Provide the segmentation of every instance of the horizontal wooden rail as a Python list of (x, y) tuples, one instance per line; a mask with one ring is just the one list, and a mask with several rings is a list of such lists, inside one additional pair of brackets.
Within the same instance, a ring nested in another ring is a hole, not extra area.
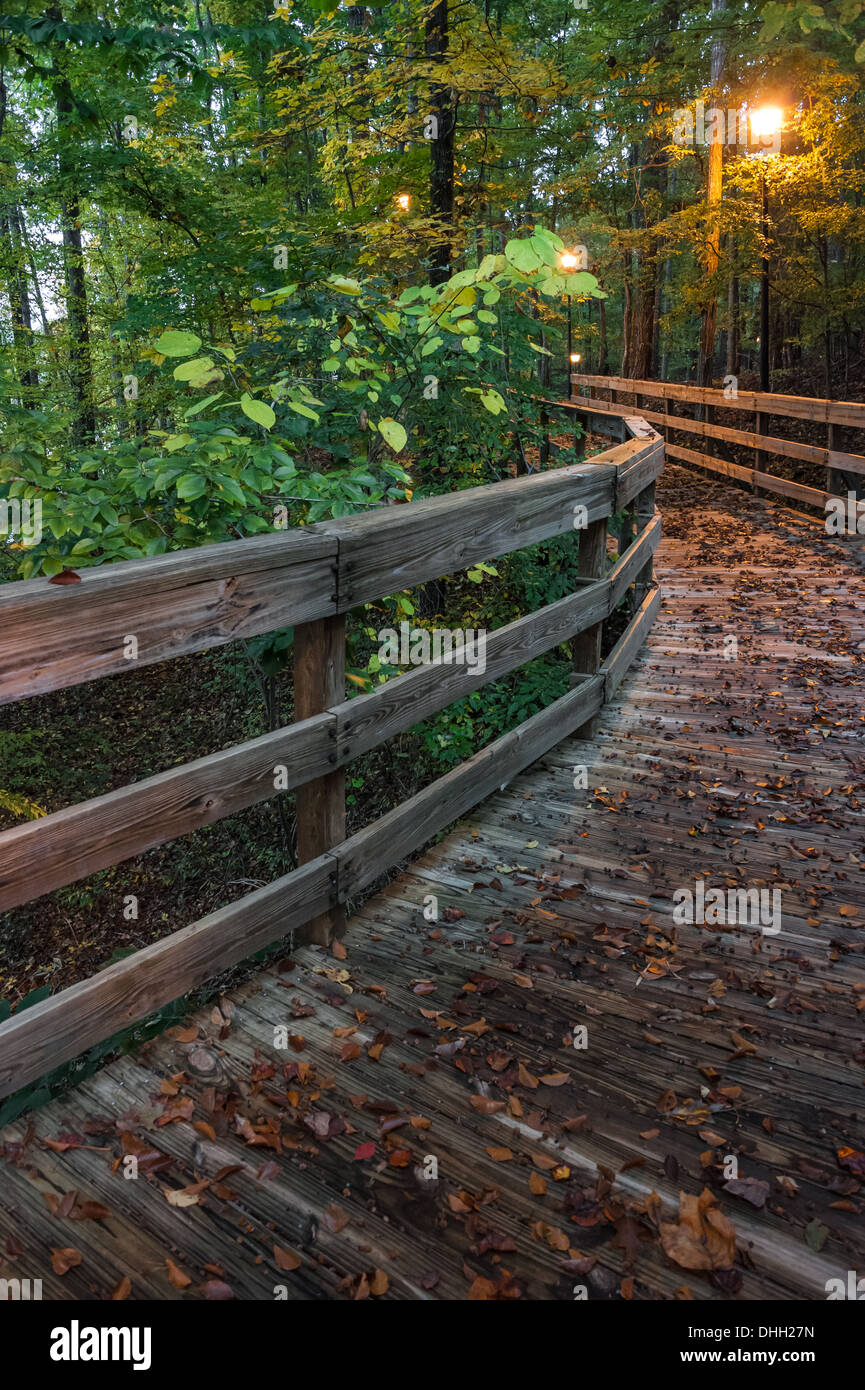
[[(654, 455), (655, 440), (629, 439), (593, 461), (335, 521), (320, 523), (282, 533), (81, 571), (81, 583), (57, 586), (42, 578), (0, 585), (0, 704), (233, 641), (347, 611), (367, 601), (460, 570), (572, 530), (574, 502), (584, 505), (590, 522), (613, 514), (618, 471)], [(130, 660), (128, 638), (135, 637), (137, 655)]]
[[(571, 381), (574, 385), (596, 387), (632, 394), (651, 396), (775, 416), (783, 416), (865, 429), (865, 404), (857, 402), (839, 402), (825, 399), (756, 392), (738, 391), (735, 396), (728, 396), (722, 389), (701, 387), (658, 381), (586, 374), (571, 374)], [(643, 415), (642, 409), (633, 409), (633, 415)]]
[[(669, 456), (769, 492), (802, 502), (824, 512), (833, 500), (848, 504), (843, 475), (865, 476), (865, 455), (836, 449), (837, 430), (842, 427), (865, 430), (865, 404), (746, 392), (728, 394), (721, 390), (639, 379), (573, 374), (570, 382), (579, 389), (609, 391), (610, 401), (601, 400), (596, 395), (576, 396), (560, 404), (584, 414), (594, 428), (603, 418), (620, 419), (632, 436), (637, 436), (631, 418), (635, 405), (615, 401), (617, 392), (637, 401), (644, 421), (662, 427)], [(827, 425), (827, 446), (768, 435), (763, 428), (768, 415), (793, 417)], [(826, 487), (821, 489), (766, 471), (767, 454), (813, 463), (825, 470)], [(716, 424), (716, 409), (745, 410), (754, 412), (755, 429), (750, 432)], [(755, 451), (754, 466), (747, 466), (719, 457), (713, 446), (715, 439)], [(683, 401), (701, 409), (705, 418), (698, 419), (670, 413), (667, 400)], [(676, 432), (699, 435), (706, 443), (705, 450), (696, 450), (670, 442)], [(642, 397), (663, 397), (663, 410), (643, 410)]]
[[(679, 430), (740, 445), (749, 448), (809, 462), (822, 466), (865, 475), (865, 456), (804, 443), (722, 426), (713, 423), (641, 408), (641, 419), (669, 430)], [(625, 419), (633, 414), (633, 407), (617, 405), (589, 396), (565, 403), (590, 413), (606, 414), (618, 418)]]
[[(7, 1094), (175, 1000), (213, 975), (310, 922), (320, 921), (569, 733), (584, 730), (616, 687), (642, 641), (656, 606), (657, 590), (644, 593), (661, 527), (651, 497), (664, 457), (663, 441), (651, 427), (636, 419), (627, 426), (632, 437), (592, 462), (294, 532), (86, 572), (81, 585), (52, 588), (40, 580), (0, 587), (0, 621), (9, 620), (10, 641), (0, 640), (0, 679), (5, 700), (126, 669), (117, 655), (119, 636), (137, 635), (143, 662), (206, 648), (283, 623), (305, 624), (307, 659), (333, 647), (338, 615), (367, 600), (568, 531), (591, 540), (586, 553), (602, 561), (572, 594), (487, 635), (483, 671), (461, 651), (394, 678), (369, 693), (316, 711), (315, 696), (303, 721), (0, 834), (0, 911), (292, 788), (316, 788), (327, 809), (320, 823), (338, 825), (334, 771), (473, 691), (563, 643), (595, 633), (634, 585), (637, 611), (607, 662), (584, 670), (570, 692), (356, 835), (324, 844), (297, 870), (0, 1025), (0, 1095)], [(640, 530), (608, 575), (598, 545), (613, 513), (635, 506)]]

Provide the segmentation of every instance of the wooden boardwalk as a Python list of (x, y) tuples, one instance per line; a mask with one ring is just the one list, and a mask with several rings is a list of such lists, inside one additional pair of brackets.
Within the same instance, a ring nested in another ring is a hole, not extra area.
[[(42, 1278), (45, 1298), (235, 1299), (308, 1298), (497, 1299), (650, 1298), (825, 1299), (825, 1281), (864, 1266), (865, 848), (862, 669), (865, 658), (865, 581), (852, 553), (780, 506), (669, 466), (660, 489), (665, 538), (657, 557), (664, 604), (639, 663), (602, 715), (592, 741), (570, 738), (484, 803), (357, 914), (336, 950), (307, 945), (190, 1022), (107, 1067), (70, 1094), (4, 1131), (0, 1187), (0, 1277)], [(672, 893), (696, 885), (779, 889), (783, 924), (777, 936), (732, 926), (672, 924)], [(437, 900), (438, 922), (423, 918), (431, 894)]]

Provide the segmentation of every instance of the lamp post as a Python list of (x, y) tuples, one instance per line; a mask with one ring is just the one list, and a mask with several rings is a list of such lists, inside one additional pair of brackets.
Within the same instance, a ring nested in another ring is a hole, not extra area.
[[(766, 162), (767, 154), (762, 150), (758, 156), (761, 161), (761, 231), (763, 246), (760, 276), (760, 390), (767, 393), (770, 389), (769, 293), (768, 220), (768, 187)], [(783, 122), (783, 113), (778, 107), (768, 106), (753, 112), (750, 118), (752, 137), (762, 139), (778, 136)]]
[[(570, 292), (567, 296), (567, 341), (568, 363), (567, 382), (568, 394), (570, 397), (570, 364), (580, 360), (578, 355), (574, 355), (572, 349), (572, 302)], [(563, 251), (560, 257), (561, 268), (569, 272), (575, 270), (579, 263), (576, 254), (571, 251)]]

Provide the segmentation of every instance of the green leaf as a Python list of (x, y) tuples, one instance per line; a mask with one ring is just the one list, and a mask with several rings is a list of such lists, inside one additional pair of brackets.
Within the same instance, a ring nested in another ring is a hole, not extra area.
[(192, 441), (193, 437), (189, 432), (168, 436), (163, 442), (163, 447), (170, 452), (175, 452), (186, 447)]
[(542, 264), (529, 239), (515, 239), (508, 242), (505, 247), (505, 256), (510, 264), (523, 273), (530, 273), (537, 270)]
[(333, 275), (328, 277), (327, 284), (332, 288), (342, 293), (354, 296), (360, 295), (361, 289), (359, 282), (357, 280), (339, 275)]
[(269, 430), (276, 421), (275, 413), (267, 403), (253, 398), (248, 393), (244, 393), (241, 398), (240, 403), (243, 412), (249, 419)]
[(302, 403), (294, 401), (285, 402), (290, 409), (294, 411), (298, 414), (319, 423), (320, 418), (319, 414)]
[(163, 333), (155, 345), (155, 350), (167, 357), (186, 356), (199, 350), (202, 344), (202, 340), (194, 334), (178, 330), (170, 330)]
[(401, 424), (390, 417), (386, 417), (376, 425), (380, 433), (392, 450), (398, 453), (404, 448), (407, 441), (407, 432)]
[(184, 413), (184, 419), (187, 419), (199, 413), (205, 409), (223, 396), (225, 392), (220, 392), (210, 396), (188, 408)]
[(177, 496), (187, 501), (195, 500), (205, 494), (207, 490), (207, 483), (204, 477), (199, 474), (188, 473), (183, 475), (177, 480), (176, 487)]
[(173, 372), (174, 379), (180, 381), (189, 381), (197, 377), (206, 375), (214, 366), (214, 360), (209, 357), (200, 357), (178, 365)]

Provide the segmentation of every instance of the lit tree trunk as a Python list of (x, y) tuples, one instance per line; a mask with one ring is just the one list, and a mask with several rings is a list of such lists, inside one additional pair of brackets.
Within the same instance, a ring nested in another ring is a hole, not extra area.
[[(430, 211), (438, 226), (438, 232), (432, 250), (431, 284), (441, 284), (449, 278), (452, 252), (454, 197), (454, 144), (456, 109), (450, 88), (433, 80), (430, 86), (430, 114), (435, 118), (436, 128), (430, 141)], [(449, 33), (449, 0), (437, 0), (426, 19), (425, 44), (426, 57), (433, 62), (444, 62), (447, 56)]]
[[(709, 144), (707, 191), (707, 241), (704, 263), (705, 276), (708, 282), (707, 297), (701, 311), (701, 332), (698, 377), (698, 384), (710, 387), (712, 382), (716, 332), (717, 304), (712, 282), (720, 262), (720, 207), (722, 192), (723, 144), (720, 139)], [(711, 90), (714, 103), (718, 104), (722, 97), (720, 87), (726, 60), (726, 45), (722, 36), (713, 42), (711, 53)], [(726, 10), (726, 0), (712, 0), (711, 15), (715, 17)]]

